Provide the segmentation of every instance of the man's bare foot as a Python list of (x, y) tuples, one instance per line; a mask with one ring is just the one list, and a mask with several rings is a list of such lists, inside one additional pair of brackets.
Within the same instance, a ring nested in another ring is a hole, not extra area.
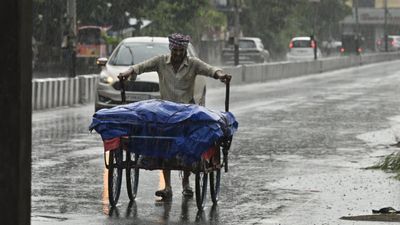
[(166, 189), (159, 190), (155, 192), (155, 195), (163, 198), (164, 199), (171, 199), (173, 195), (172, 190), (171, 188), (164, 188)]

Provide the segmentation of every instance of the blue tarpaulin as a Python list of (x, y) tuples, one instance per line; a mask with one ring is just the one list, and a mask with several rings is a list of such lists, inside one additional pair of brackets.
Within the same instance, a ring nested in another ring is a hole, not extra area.
[(100, 110), (93, 115), (93, 119), (89, 129), (97, 131), (101, 136), (103, 140), (107, 140), (124, 136), (130, 136), (129, 150), (141, 155), (155, 157), (160, 157), (168, 159), (174, 157), (180, 157), (185, 161), (189, 163), (200, 160), (201, 154), (224, 139), (232, 136), (238, 127), (238, 123), (231, 112), (224, 112), (214, 111), (202, 106), (191, 104), (183, 104), (162, 100), (156, 100), (152, 99), (119, 106), (109, 109), (104, 109)]

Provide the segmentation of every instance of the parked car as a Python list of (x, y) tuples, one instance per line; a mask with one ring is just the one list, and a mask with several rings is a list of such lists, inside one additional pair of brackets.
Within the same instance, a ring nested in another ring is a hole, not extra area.
[[(314, 60), (314, 48), (316, 48), (315, 42), (311, 41), (311, 37), (307, 36), (303, 36), (305, 37), (295, 37), (291, 39), (289, 46), (289, 50), (286, 56), (287, 60), (290, 61), (299, 61)], [(320, 50), (317, 46), (317, 58), (320, 58), (322, 54)]]
[[(120, 83), (117, 77), (120, 73), (126, 71), (130, 66), (144, 61), (154, 56), (168, 54), (170, 54), (168, 37), (131, 37), (122, 40), (112, 53), (109, 59), (105, 58), (97, 58), (97, 64), (102, 67), (99, 82), (96, 89), (95, 106), (96, 111), (102, 108), (110, 108), (121, 104), (121, 97), (120, 92), (121, 88)], [(126, 94), (126, 100), (128, 103), (155, 98), (160, 98), (159, 85), (159, 78), (157, 72), (149, 72), (138, 75), (135, 81), (131, 81), (127, 80), (125, 84)], [(194, 92), (194, 99), (197, 104), (205, 105), (206, 90), (205, 79), (202, 75), (196, 77)], [(188, 56), (196, 56), (193, 46), (189, 43), (188, 50)]]
[[(239, 64), (249, 64), (269, 62), (270, 60), (270, 54), (268, 50), (264, 49), (264, 46), (260, 38), (252, 37), (241, 37), (239, 40)], [(234, 65), (234, 48), (233, 41), (231, 41), (227, 48), (223, 48), (222, 53), (222, 63), (225, 65)]]
[[(399, 51), (400, 49), (400, 35), (388, 35), (388, 51)], [(384, 37), (380, 38), (376, 41), (376, 49), (379, 51), (385, 51), (385, 41)]]
[(331, 39), (327, 41), (323, 41), (321, 45), (320, 46), (323, 54), (324, 54), (327, 56), (338, 55), (342, 46), (342, 42), (341, 41), (333, 40), (335, 39)]
[(342, 45), (340, 51), (342, 55), (357, 54), (361, 54), (363, 51), (364, 42), (364, 38), (362, 36), (352, 33), (345, 33), (347, 34), (342, 34), (341, 38), (342, 42)]

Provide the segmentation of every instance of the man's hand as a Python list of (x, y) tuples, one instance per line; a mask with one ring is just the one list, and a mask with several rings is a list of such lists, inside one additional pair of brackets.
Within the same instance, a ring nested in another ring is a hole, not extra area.
[(133, 69), (134, 68), (129, 68), (127, 71), (123, 72), (118, 75), (118, 79), (122, 80), (126, 80), (127, 79), (131, 76), (136, 75), (136, 74)]
[(221, 78), (219, 78), (221, 82), (225, 83), (229, 83), (232, 77), (231, 75), (226, 74), (222, 76), (219, 77)]
[(221, 82), (225, 83), (229, 83), (232, 77), (231, 75), (222, 73), (222, 71), (217, 71), (215, 74), (215, 78), (220, 80)]

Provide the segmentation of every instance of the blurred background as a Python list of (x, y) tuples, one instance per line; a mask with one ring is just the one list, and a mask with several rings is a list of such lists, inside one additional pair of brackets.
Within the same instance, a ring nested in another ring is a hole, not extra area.
[(149, 0), (145, 1), (135, 0), (68, 0), (64, 1), (54, 0), (33, 0), (33, 34), (32, 38), (33, 66), (33, 78), (76, 76), (80, 74), (98, 73), (100, 69), (95, 64), (97, 57), (107, 57), (122, 39), (133, 36), (164, 36), (176, 32), (189, 34), (200, 58), (215, 65), (224, 65), (223, 55), (224, 49), (240, 44), (237, 40), (247, 37), (255, 37), (261, 40), (262, 45), (258, 51), (263, 51), (265, 62), (286, 60), (286, 54), (291, 49), (291, 38), (305, 36), (316, 40), (323, 58), (338, 55), (346, 51), (342, 48), (350, 39), (356, 39), (357, 51), (367, 52), (384, 51), (397, 51), (400, 47), (397, 37), (400, 33), (400, 1), (396, 0)]

